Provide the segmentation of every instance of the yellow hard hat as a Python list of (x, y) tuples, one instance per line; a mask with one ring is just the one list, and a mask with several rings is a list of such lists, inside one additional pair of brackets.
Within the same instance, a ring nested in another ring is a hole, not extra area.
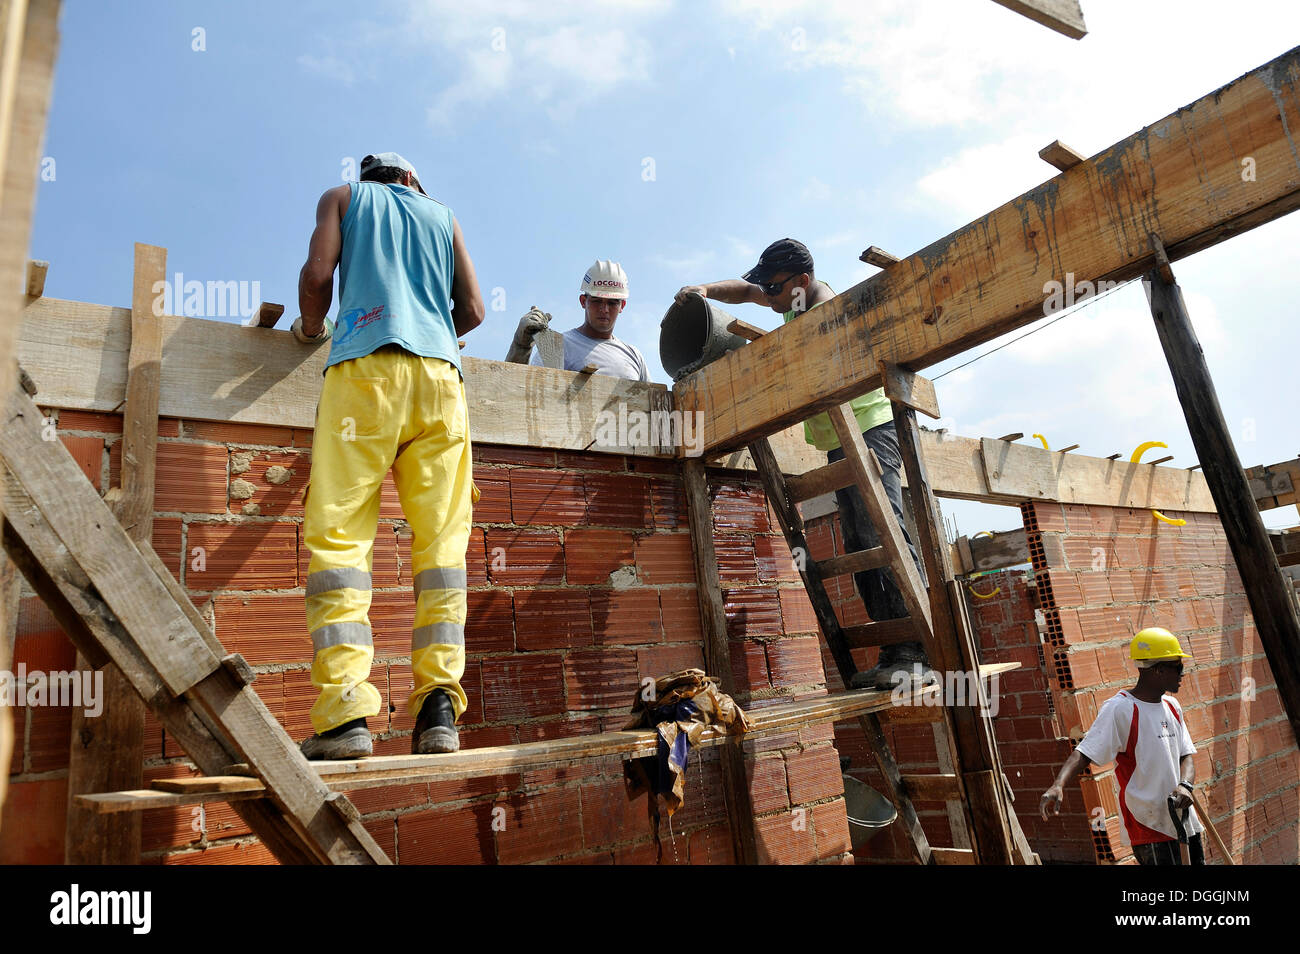
[(1176, 636), (1167, 630), (1159, 627), (1151, 627), (1138, 632), (1132, 639), (1130, 647), (1130, 658), (1134, 660), (1153, 660), (1179, 658), (1191, 658), (1189, 654), (1183, 652)]

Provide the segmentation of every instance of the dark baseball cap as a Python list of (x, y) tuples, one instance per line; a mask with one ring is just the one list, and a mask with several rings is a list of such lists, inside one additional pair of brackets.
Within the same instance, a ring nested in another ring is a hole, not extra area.
[(786, 271), (796, 274), (812, 273), (814, 269), (813, 258), (809, 250), (802, 242), (789, 238), (784, 238), (768, 246), (762, 253), (756, 266), (743, 275), (741, 279), (754, 283), (766, 282), (775, 274)]

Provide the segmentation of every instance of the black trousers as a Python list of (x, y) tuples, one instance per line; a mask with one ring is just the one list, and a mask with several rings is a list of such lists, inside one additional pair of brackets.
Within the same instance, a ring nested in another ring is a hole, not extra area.
[[(1140, 865), (1181, 865), (1181, 856), (1177, 840), (1175, 840), (1133, 845), (1134, 853)], [(1200, 833), (1188, 837), (1189, 859), (1191, 865), (1205, 865), (1202, 840)]]

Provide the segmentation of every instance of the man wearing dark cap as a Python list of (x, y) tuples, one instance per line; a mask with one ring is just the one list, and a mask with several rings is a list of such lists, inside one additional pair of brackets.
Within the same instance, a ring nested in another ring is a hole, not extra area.
[[(786, 237), (765, 248), (757, 265), (740, 278), (682, 287), (675, 298), (681, 303), (692, 293), (730, 304), (751, 303), (763, 305), (781, 314), (786, 323), (835, 296), (831, 288), (815, 278), (813, 257), (805, 244)], [(881, 388), (852, 400), (850, 404), (866, 443), (880, 460), (883, 484), (923, 582), (925, 573), (906, 531), (902, 511), (901, 462), (891, 405)], [(851, 688), (893, 688), (904, 679), (929, 678), (929, 666), (919, 640), (882, 646), (877, 666), (852, 678)], [(905, 617), (909, 614), (889, 568), (861, 571), (853, 577), (870, 618), (875, 621)], [(852, 552), (879, 546), (879, 538), (855, 486), (835, 491), (847, 551)], [(845, 457), (828, 415), (824, 413), (804, 422), (806, 442), (827, 453), (829, 463)]]
[[(412, 689), (407, 706), (415, 722), (411, 751), (424, 754), (458, 750), (456, 723), (468, 704), (460, 682), (465, 668), (466, 556), (474, 492), (467, 408), (457, 339), (483, 322), (484, 307), (461, 229), (450, 208), (426, 195), (413, 166), (394, 152), (364, 158), (360, 181), (331, 188), (321, 196), (299, 289), (301, 315), (292, 331), (304, 343), (329, 341), (330, 349), (317, 410), (302, 536), (312, 555), (305, 581), (307, 626), (313, 643), (312, 683), (320, 692), (309, 714), (315, 733), (300, 746), (308, 759), (359, 758), (373, 752), (367, 719), (385, 711), (386, 701), (369, 679), (374, 646), (370, 622), (372, 555), (384, 478), (390, 470), (413, 537), (411, 552), (415, 605), (411, 652)], [(336, 266), (339, 271), (339, 310), (333, 329), (326, 323)]]

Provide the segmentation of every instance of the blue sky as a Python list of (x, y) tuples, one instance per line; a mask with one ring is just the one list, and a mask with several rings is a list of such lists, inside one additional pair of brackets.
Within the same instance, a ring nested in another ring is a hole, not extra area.
[[(871, 243), (905, 256), (1055, 174), (1035, 153), (1058, 137), (1088, 156), (1266, 61), (1300, 40), (1300, 10), (1292, 3), (1254, 2), (1231, 12), (1218, 3), (1083, 1), (1091, 33), (1082, 41), (1068, 40), (985, 0), (628, 2), (545, 4), (506, 0), (454, 4), (393, 0), (369, 3), (67, 1), (45, 153), (54, 160), (55, 178), (40, 184), (31, 255), (51, 261), (46, 295), (110, 304), (129, 304), (134, 241), (167, 246), (169, 270), (202, 281), (259, 281), (263, 298), (297, 314), (296, 285), (319, 195), (367, 152), (398, 150), (416, 165), (427, 191), (453, 208), (463, 228), (486, 300), (505, 304), (469, 337), (468, 354), (500, 359), (519, 317), (534, 303), (553, 314), (560, 330), (579, 324), (577, 285), (594, 258), (618, 259), (628, 272), (632, 298), (616, 331), (644, 351), (654, 380), (668, 381), (658, 361), (658, 323), (678, 286), (740, 275), (769, 241), (791, 234), (811, 246), (822, 278), (841, 291), (873, 273), (856, 255)], [(1043, 331), (939, 380), (939, 400), (954, 432), (970, 436), (1044, 432), (1054, 447), (1079, 442), (1081, 454), (1127, 453), (1144, 440), (1165, 440), (1181, 467), (1196, 461), (1140, 288), (1130, 285)], [(1285, 460), (1300, 455), (1292, 409), (1296, 306), (1290, 274), (1300, 239), (1300, 216), (1291, 215), (1176, 266), (1244, 465)], [(1019, 525), (1018, 511), (944, 501), (964, 534)], [(736, 306), (736, 316), (772, 328), (780, 318), (754, 306)], [(1266, 513), (1269, 526), (1295, 525), (1295, 509)], [(926, 372), (933, 377), (987, 350), (987, 346)]]

